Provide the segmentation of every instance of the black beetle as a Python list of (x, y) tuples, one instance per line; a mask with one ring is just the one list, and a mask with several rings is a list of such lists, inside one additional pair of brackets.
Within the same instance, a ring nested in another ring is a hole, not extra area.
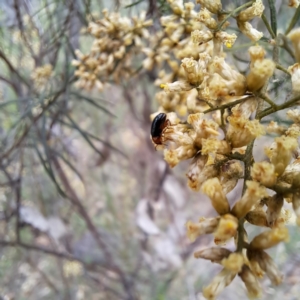
[(163, 138), (162, 133), (163, 135), (164, 130), (170, 123), (171, 122), (167, 119), (167, 115), (164, 113), (159, 113), (154, 119), (151, 126), (151, 135), (153, 142), (157, 145), (162, 145), (163, 143)]

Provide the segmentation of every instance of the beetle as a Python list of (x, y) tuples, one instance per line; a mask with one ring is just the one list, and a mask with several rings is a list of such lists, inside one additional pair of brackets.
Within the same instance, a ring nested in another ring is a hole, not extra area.
[(151, 126), (151, 133), (152, 141), (157, 145), (162, 145), (163, 143), (163, 133), (167, 126), (170, 125), (170, 121), (167, 119), (167, 115), (164, 113), (159, 113), (154, 119)]

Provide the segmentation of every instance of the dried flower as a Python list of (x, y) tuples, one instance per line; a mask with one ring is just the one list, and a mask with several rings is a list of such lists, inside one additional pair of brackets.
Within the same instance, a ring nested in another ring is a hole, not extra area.
[(188, 91), (192, 89), (194, 87), (192, 86), (191, 86), (189, 82), (185, 81), (178, 81), (171, 83), (161, 84), (161, 88), (162, 88), (167, 92), (175, 92)]
[(251, 46), (248, 50), (250, 57), (252, 67), (253, 66), (254, 62), (258, 60), (263, 60), (266, 54), (266, 53), (265, 49), (262, 46), (256, 45), (255, 46)]
[(199, 222), (198, 223), (194, 223), (190, 221), (186, 222), (187, 234), (188, 238), (193, 242), (197, 239), (198, 236), (205, 234), (213, 233), (216, 229), (218, 225), (220, 220), (218, 216), (217, 218), (200, 218)]
[(223, 31), (218, 31), (215, 35), (215, 39), (217, 39), (222, 43), (228, 48), (231, 48), (235, 42), (237, 38), (238, 37), (234, 34), (228, 34), (227, 32)]
[(256, 60), (251, 67), (250, 72), (247, 77), (247, 86), (249, 91), (257, 91), (263, 87), (264, 85), (269, 79), (273, 74), (275, 69), (275, 64), (272, 60), (266, 59), (262, 59), (264, 60)]
[(231, 253), (228, 257), (223, 259), (221, 262), (222, 265), (227, 269), (233, 271), (231, 272), (239, 273), (241, 270), (243, 266), (244, 262), (244, 257), (242, 253)]
[(267, 203), (268, 208), (266, 212), (267, 222), (268, 220), (268, 224), (271, 228), (275, 224), (280, 215), (283, 204), (283, 196), (279, 194), (275, 194), (274, 196), (268, 198)]
[(260, 209), (255, 209), (253, 210), (248, 212), (245, 217), (246, 221), (250, 222), (249, 223), (257, 226), (268, 227), (268, 223), (266, 214), (264, 210)]
[(281, 228), (276, 228), (262, 233), (255, 237), (250, 244), (250, 248), (253, 249), (266, 249), (270, 248), (283, 241), (288, 241), (289, 237), (288, 233), (288, 229), (284, 227), (279, 227)]
[(218, 14), (221, 10), (222, 9), (222, 5), (220, 0), (197, 0), (196, 2), (201, 4), (202, 9), (203, 8), (206, 8), (208, 10), (212, 13), (214, 14)]
[(243, 34), (253, 41), (257, 41), (261, 39), (263, 35), (263, 34), (264, 33), (260, 32), (254, 28), (252, 26), (249, 22), (243, 22), (237, 21), (238, 28), (240, 29)]
[(261, 287), (257, 279), (248, 266), (244, 265), (242, 271), (239, 275), (241, 278), (243, 282), (244, 282), (248, 292), (248, 297), (251, 299), (260, 297), (262, 293)]
[(263, 185), (267, 187), (271, 187), (276, 183), (277, 179), (277, 178), (274, 165), (265, 161), (263, 162), (254, 163), (252, 168), (251, 169), (251, 176), (254, 181), (258, 181), (259, 182)]
[(228, 128), (227, 135), (227, 139), (230, 143), (233, 148), (238, 148), (247, 145), (257, 137), (262, 136), (265, 132), (263, 126), (260, 124), (258, 120), (251, 120), (251, 121), (245, 118), (241, 117), (237, 117), (233, 115), (227, 118), (230, 124)]
[(279, 176), (283, 173), (285, 169), (290, 162), (292, 157), (292, 152), (297, 149), (298, 145), (297, 140), (292, 137), (288, 137), (282, 136), (275, 139), (275, 144), (265, 150), (266, 154), (270, 159), (271, 163), (275, 166), (275, 173)]
[(201, 67), (201, 63), (198, 62), (192, 58), (184, 58), (181, 65), (184, 69), (186, 73), (186, 78), (188, 82), (192, 85), (196, 85), (199, 86), (202, 82), (204, 78), (204, 74), (202, 69)]
[(236, 275), (236, 273), (224, 268), (212, 281), (208, 286), (203, 289), (203, 294), (206, 299), (212, 300), (220, 294), (224, 288), (230, 284)]
[(238, 225), (238, 221), (234, 216), (230, 214), (226, 214), (226, 215), (221, 216), (218, 226), (215, 232), (214, 231), (215, 243), (218, 244), (223, 244), (231, 238), (235, 236)]
[(203, 23), (207, 28), (211, 29), (215, 29), (217, 26), (217, 21), (212, 17), (210, 12), (209, 11), (209, 10), (204, 7), (202, 7), (200, 11), (197, 19), (198, 21)]
[(253, 205), (255, 205), (258, 201), (264, 197), (268, 196), (268, 195), (264, 187), (259, 185), (257, 182), (251, 181), (247, 181), (246, 183), (247, 189), (242, 198), (238, 201), (237, 202), (232, 209), (232, 213), (238, 218), (242, 218), (243, 217), (249, 212)]
[(213, 34), (209, 31), (204, 31), (196, 30), (191, 33), (191, 39), (194, 44), (196, 44), (201, 45), (201, 44), (209, 42), (213, 38)]
[(282, 275), (276, 266), (274, 262), (270, 256), (265, 252), (260, 250), (254, 250), (250, 249), (247, 251), (247, 255), (251, 266), (252, 267), (258, 264), (259, 268), (267, 274), (267, 275), (270, 279), (273, 285), (277, 285), (281, 283), (283, 277)]
[(232, 252), (225, 248), (216, 247), (212, 247), (212, 248), (205, 249), (195, 252), (194, 255), (195, 258), (200, 258), (204, 259), (209, 260), (212, 262), (222, 263), (221, 262), (222, 260), (228, 257), (231, 253)]
[(230, 208), (228, 201), (224, 193), (223, 192), (222, 187), (218, 178), (211, 178), (213, 179), (208, 179), (202, 186), (202, 192), (206, 194), (211, 200), (213, 206), (217, 212), (221, 215), (223, 215), (229, 212)]
[(205, 155), (198, 154), (190, 165), (189, 170), (186, 175), (188, 178), (188, 184), (191, 189), (198, 191), (204, 182), (208, 179), (217, 176), (218, 172), (214, 165), (207, 165), (208, 157), (209, 156)]
[(256, 0), (250, 7), (242, 11), (237, 17), (238, 21), (241, 22), (247, 22), (251, 20), (256, 17), (261, 17), (262, 14), (265, 7), (264, 6), (262, 2), (262, 0)]

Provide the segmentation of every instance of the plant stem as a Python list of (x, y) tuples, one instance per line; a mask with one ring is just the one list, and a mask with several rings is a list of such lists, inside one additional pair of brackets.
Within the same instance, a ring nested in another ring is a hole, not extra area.
[(285, 35), (288, 35), (289, 33), (293, 28), (296, 24), (300, 17), (300, 5), (299, 5), (295, 12), (295, 13), (286, 31), (285, 30)]
[(276, 37), (275, 33), (273, 32), (272, 28), (267, 19), (265, 15), (266, 14), (262, 14), (262, 16), (261, 17), (264, 23), (272, 38), (275, 39)]
[(203, 112), (204, 114), (210, 112), (218, 110), (220, 110), (232, 107), (254, 96), (252, 95), (248, 95), (247, 97), (241, 96), (242, 98), (232, 102), (224, 104), (225, 105), (216, 106), (206, 110)]
[(300, 95), (297, 95), (288, 101), (280, 105), (277, 105), (276, 108), (270, 107), (264, 110), (259, 113), (258, 113), (256, 118), (260, 120), (261, 119), (264, 117), (269, 115), (273, 113), (290, 107), (296, 105), (296, 101), (297, 103), (300, 99)]
[(277, 15), (276, 8), (274, 2), (274, 0), (268, 0), (269, 4), (270, 11), (271, 27), (273, 32), (276, 38), (277, 34)]
[(280, 65), (281, 64), (276, 63), (276, 68), (284, 72), (290, 76), (292, 75), (288, 72), (288, 70), (287, 69)]

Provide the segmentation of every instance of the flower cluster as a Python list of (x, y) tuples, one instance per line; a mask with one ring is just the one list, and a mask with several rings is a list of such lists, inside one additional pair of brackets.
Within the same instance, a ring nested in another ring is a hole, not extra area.
[[(240, 73), (229, 64), (223, 51), (223, 45), (231, 48), (237, 36), (226, 32), (229, 17), (223, 12), (221, 1), (197, 0), (201, 5), (201, 10), (193, 20), (190, 39), (184, 41), (189, 48), (191, 41), (198, 49), (198, 53), (192, 52), (183, 57), (175, 56), (181, 63), (180, 67), (173, 61), (169, 63), (167, 58), (162, 58), (155, 62), (166, 60), (172, 68), (172, 74), (161, 71), (161, 75), (157, 81), (164, 90), (165, 96), (160, 91), (158, 98), (160, 106), (159, 111), (166, 113), (167, 123), (160, 137), (162, 142), (160, 149), (164, 149), (164, 158), (172, 168), (184, 160), (191, 159), (187, 174), (188, 184), (191, 189), (202, 192), (208, 196), (218, 216), (213, 218), (200, 218), (198, 222), (187, 221), (187, 237), (193, 242), (202, 234), (213, 234), (216, 245), (224, 245), (234, 237), (237, 251), (233, 252), (223, 247), (215, 247), (199, 251), (194, 254), (196, 258), (203, 258), (222, 265), (222, 270), (203, 291), (204, 298), (213, 299), (238, 275), (244, 283), (250, 298), (258, 297), (263, 293), (258, 279), (266, 275), (275, 286), (282, 282), (282, 276), (272, 259), (265, 251), (283, 241), (288, 241), (289, 235), (285, 225), (292, 213), (284, 208), (284, 202), (291, 202), (300, 226), (300, 154), (299, 150), (300, 122), (300, 110), (296, 109), (286, 112), (291, 124), (287, 127), (279, 125), (272, 120), (265, 128), (260, 122), (261, 118), (276, 111), (296, 105), (299, 100), (300, 72), (298, 56), (295, 64), (284, 69), (285, 73), (290, 73), (294, 97), (288, 103), (276, 104), (268, 97), (267, 91), (269, 80), (273, 75), (277, 66), (273, 60), (268, 58), (265, 49), (259, 45), (251, 46), (248, 51), (250, 59), (250, 68), (246, 75)], [(261, 0), (257, 0), (250, 4), (243, 6), (234, 17), (241, 32), (252, 40), (257, 41), (262, 37), (262, 33), (253, 28), (249, 21), (262, 15), (264, 7)], [(265, 148), (266, 160), (258, 162), (253, 161), (253, 145), (256, 138), (267, 132), (277, 135), (271, 145)], [(246, 221), (254, 225), (269, 228), (249, 242), (243, 225)], [(231, 207), (226, 195), (235, 188), (239, 179), (244, 179), (242, 196)], [(173, 0), (178, 9), (168, 21), (172, 24), (185, 14), (185, 8)], [(300, 43), (300, 37), (296, 28), (289, 36), (297, 53)], [(176, 115), (185, 116), (179, 112), (188, 113), (185, 122)], [(161, 51), (153, 53), (152, 58), (163, 56)], [(270, 107), (265, 108), (265, 100)], [(197, 29), (196, 20), (200, 24)], [(179, 102), (182, 107), (178, 110)]]
[(144, 12), (138, 17), (129, 18), (127, 17), (121, 17), (119, 13), (109, 13), (106, 9), (103, 12), (103, 19), (90, 23), (87, 30), (94, 38), (90, 53), (85, 55), (78, 50), (75, 51), (78, 59), (73, 61), (73, 64), (77, 69), (74, 74), (79, 78), (76, 85), (81, 88), (90, 89), (95, 87), (99, 90), (103, 90), (103, 84), (108, 82), (113, 77), (114, 81), (118, 82), (123, 78), (127, 78), (133, 74), (138, 67), (134, 65), (134, 58), (136, 54), (140, 52), (143, 47), (143, 39), (148, 39), (150, 35), (147, 28), (152, 25), (152, 20), (146, 20), (146, 13)]

